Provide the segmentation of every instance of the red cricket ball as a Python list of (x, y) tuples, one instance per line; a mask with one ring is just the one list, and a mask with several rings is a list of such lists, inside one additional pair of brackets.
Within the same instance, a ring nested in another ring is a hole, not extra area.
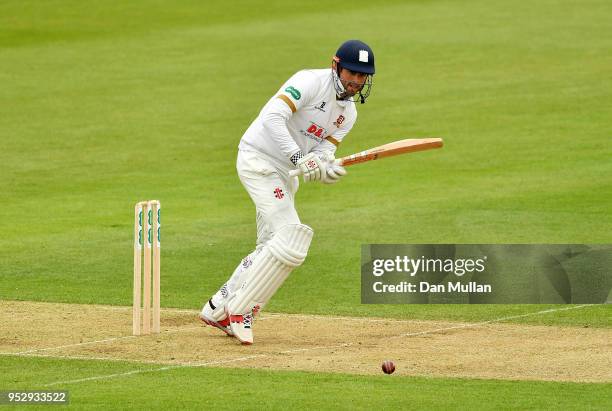
[(382, 364), (382, 369), (384, 373), (388, 374), (392, 374), (395, 370), (395, 366), (393, 362), (389, 360), (385, 360)]

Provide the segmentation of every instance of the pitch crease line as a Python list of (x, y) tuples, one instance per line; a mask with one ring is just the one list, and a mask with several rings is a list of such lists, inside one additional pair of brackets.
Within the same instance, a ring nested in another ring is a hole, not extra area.
[[(147, 337), (145, 336), (141, 336), (127, 335), (125, 336), (113, 337), (105, 339), (70, 344), (59, 346), (50, 347), (34, 349), (29, 350), (20, 352), (12, 352), (14, 353), (6, 352), (0, 353), (0, 355), (25, 355), (38, 352), (55, 350), (60, 349), (66, 348), (77, 347), (101, 343), (105, 343), (122, 340), (136, 338)], [(202, 328), (201, 326), (193, 326), (195, 327), (182, 328), (162, 331), (159, 335), (163, 334), (167, 334), (185, 331)], [(156, 333), (151, 335), (157, 335)]]
[(459, 325), (430, 330), (402, 334), (395, 336), (388, 337), (388, 339), (394, 339), (406, 337), (415, 336), (438, 333), (439, 332), (470, 328), (477, 327), (489, 324), (515, 319), (553, 312), (565, 311), (575, 309), (591, 306), (591, 304), (586, 304), (577, 306), (555, 309), (549, 309), (536, 312), (511, 316), (503, 317), (496, 319), (475, 323)]

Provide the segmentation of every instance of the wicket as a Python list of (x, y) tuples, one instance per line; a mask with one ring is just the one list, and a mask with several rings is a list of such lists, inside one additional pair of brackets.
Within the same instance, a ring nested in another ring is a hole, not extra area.
[[(158, 200), (141, 201), (135, 205), (134, 226), (134, 278), (133, 301), (133, 335), (145, 335), (160, 332), (160, 245), (161, 223), (161, 204)], [(141, 330), (141, 305), (142, 307), (142, 326)], [(154, 292), (151, 300), (151, 288)], [(153, 272), (152, 283), (151, 285), (151, 276)]]

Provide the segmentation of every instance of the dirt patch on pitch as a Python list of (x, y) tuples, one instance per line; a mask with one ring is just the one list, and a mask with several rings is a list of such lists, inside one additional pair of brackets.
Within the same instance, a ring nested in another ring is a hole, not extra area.
[(364, 374), (381, 374), (380, 365), (385, 358), (395, 361), (397, 375), (590, 382), (612, 382), (612, 330), (570, 327), (532, 326), (496, 323), (479, 325), (431, 321), (418, 321), (277, 314), (262, 314), (255, 322), (255, 345), (242, 346), (216, 329), (200, 325), (196, 318), (197, 311), (168, 309), (162, 311), (162, 333), (158, 335), (131, 337), (131, 308), (89, 305), (60, 304), (4, 301), (0, 303), (0, 354), (118, 360), (194, 366), (238, 367)]

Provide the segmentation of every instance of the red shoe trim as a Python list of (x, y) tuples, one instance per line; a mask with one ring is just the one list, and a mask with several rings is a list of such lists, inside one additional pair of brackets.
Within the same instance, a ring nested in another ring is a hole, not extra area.
[(230, 315), (229, 318), (230, 321), (233, 322), (238, 323), (242, 323), (243, 321), (243, 316), (241, 315)]

